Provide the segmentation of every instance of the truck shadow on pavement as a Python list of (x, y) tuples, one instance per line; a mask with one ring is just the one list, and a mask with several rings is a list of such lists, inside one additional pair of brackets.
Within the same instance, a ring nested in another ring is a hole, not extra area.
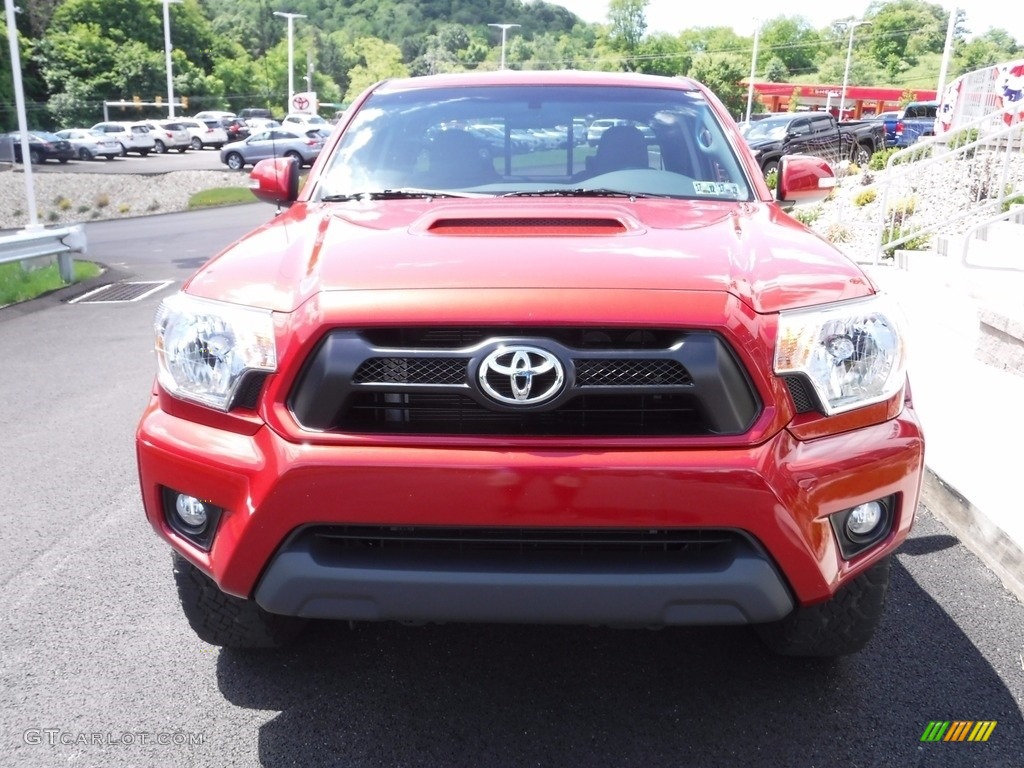
[[(260, 728), (258, 751), (263, 765), (586, 766), (944, 766), (1019, 766), (1024, 749), (1024, 725), (1018, 703), (982, 654), (900, 561), (958, 544), (952, 537), (932, 535), (908, 542), (908, 553), (894, 564), (888, 610), (878, 633), (864, 652), (836, 661), (791, 660), (771, 655), (748, 628), (684, 628), (656, 631), (589, 628), (455, 625), (411, 627), (389, 624), (312, 624), (298, 645), (286, 651), (255, 654), (221, 651), (217, 665), (219, 687), (231, 704), (281, 713)], [(933, 720), (997, 720), (998, 724), (987, 743), (921, 743), (926, 726)]]

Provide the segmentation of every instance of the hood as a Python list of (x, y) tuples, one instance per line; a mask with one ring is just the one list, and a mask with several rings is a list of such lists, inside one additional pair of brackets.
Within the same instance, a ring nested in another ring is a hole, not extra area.
[(664, 290), (729, 292), (761, 314), (867, 295), (874, 291), (862, 271), (833, 247), (770, 204), (671, 200), (567, 200), (559, 198), (486, 199), (299, 204), (230, 247), (202, 268), (185, 287), (190, 294), (290, 313), (317, 292), (456, 289), (537, 289), (546, 288)]

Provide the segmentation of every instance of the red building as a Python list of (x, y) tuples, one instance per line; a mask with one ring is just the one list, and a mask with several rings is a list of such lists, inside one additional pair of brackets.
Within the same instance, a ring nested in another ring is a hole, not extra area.
[[(800, 110), (820, 111), (827, 110), (838, 116), (842, 90), (842, 85), (820, 85), (762, 82), (754, 82), (754, 91), (759, 101), (770, 112), (784, 112), (789, 110), (791, 100), (796, 96)], [(847, 86), (843, 119), (855, 119), (901, 108), (901, 101), (907, 90), (914, 94), (914, 100), (932, 100), (937, 98), (935, 90), (864, 86)]]

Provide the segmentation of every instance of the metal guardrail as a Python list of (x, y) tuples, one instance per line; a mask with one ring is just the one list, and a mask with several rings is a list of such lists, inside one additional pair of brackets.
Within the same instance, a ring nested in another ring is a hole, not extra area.
[(23, 261), (40, 257), (57, 255), (60, 278), (67, 284), (73, 281), (72, 253), (84, 254), (88, 251), (84, 227), (80, 224), (53, 229), (46, 229), (41, 226), (37, 229), (29, 228), (12, 234), (0, 235), (0, 264)]

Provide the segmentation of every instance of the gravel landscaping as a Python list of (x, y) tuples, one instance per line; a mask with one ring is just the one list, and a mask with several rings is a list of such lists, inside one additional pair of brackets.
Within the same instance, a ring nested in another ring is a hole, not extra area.
[[(219, 187), (248, 187), (249, 174), (226, 171), (175, 171), (164, 174), (133, 175), (121, 174), (55, 173), (33, 173), (38, 222), (44, 225), (68, 224), (187, 210), (189, 200), (196, 192)], [(29, 221), (24, 174), (20, 169), (0, 171), (0, 229), (18, 229), (27, 225)]]

